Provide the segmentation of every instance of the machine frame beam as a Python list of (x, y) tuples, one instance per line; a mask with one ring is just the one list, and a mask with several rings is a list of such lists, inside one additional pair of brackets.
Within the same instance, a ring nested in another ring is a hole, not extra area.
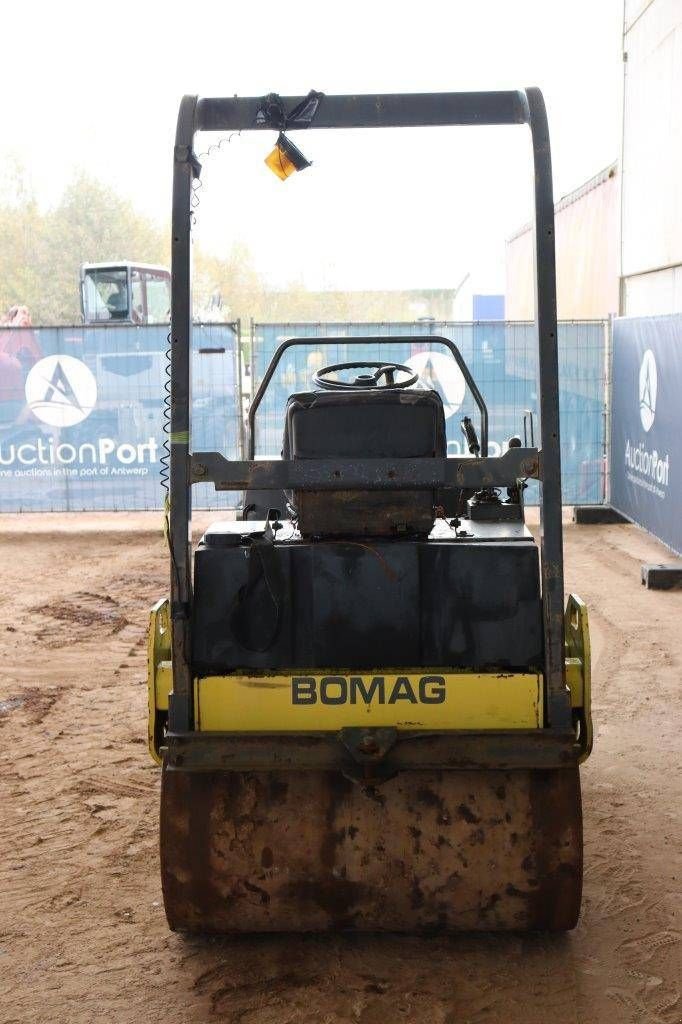
[(535, 448), (510, 448), (503, 456), (473, 459), (468, 457), (395, 459), (387, 458), (363, 459), (303, 459), (296, 461), (272, 460), (241, 461), (229, 460), (217, 452), (194, 452), (191, 457), (191, 483), (213, 483), (217, 490), (251, 489), (280, 491), (285, 490), (416, 490), (504, 487), (513, 487), (526, 478), (539, 478), (540, 453)]
[[(282, 770), (336, 770), (350, 774), (355, 763), (374, 768), (380, 776), (388, 777), (397, 771), (414, 770), (423, 771), (488, 769), (501, 770), (576, 767), (580, 753), (573, 730), (562, 732), (547, 729), (467, 732), (463, 731), (438, 731), (402, 732), (391, 738), (384, 751), (381, 746), (382, 733), (393, 730), (359, 730), (333, 732), (266, 733), (262, 734), (244, 733), (196, 732), (169, 736), (164, 750), (168, 769), (255, 771)], [(363, 758), (354, 747), (354, 731), (362, 738), (378, 736), (378, 754)]]

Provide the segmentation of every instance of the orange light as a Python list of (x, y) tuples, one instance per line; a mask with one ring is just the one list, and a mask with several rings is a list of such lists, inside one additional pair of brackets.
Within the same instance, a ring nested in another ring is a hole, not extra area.
[(284, 134), (280, 132), (275, 146), (265, 159), (265, 163), (279, 179), (284, 180), (296, 172), (305, 169), (311, 165), (301, 152)]

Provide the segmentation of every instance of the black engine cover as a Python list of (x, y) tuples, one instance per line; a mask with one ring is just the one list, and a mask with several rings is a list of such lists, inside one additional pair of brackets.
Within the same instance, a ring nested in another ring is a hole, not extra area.
[[(331, 459), (385, 458), (398, 460), (445, 456), (447, 446), (443, 405), (439, 394), (431, 389), (383, 389), (341, 392), (312, 392), (292, 395), (287, 404), (282, 459)], [(289, 496), (297, 511), (299, 528), (303, 536), (389, 536), (402, 533), (429, 535), (433, 524), (436, 493), (427, 491), (299, 491)]]
[(541, 668), (543, 652), (538, 553), (533, 541), (502, 542), (405, 540), (282, 542), (274, 545), (281, 588), (281, 613), (279, 627), (267, 650), (256, 650), (271, 639), (276, 621), (271, 589), (261, 575), (240, 606), (240, 622), (248, 621), (247, 635), (235, 628), (235, 608), (240, 604), (239, 593), (249, 579), (250, 546), (243, 544), (231, 547), (200, 546), (196, 552), (193, 662), (197, 674), (220, 674), (242, 669), (447, 667), (478, 670), (495, 667), (510, 669)]

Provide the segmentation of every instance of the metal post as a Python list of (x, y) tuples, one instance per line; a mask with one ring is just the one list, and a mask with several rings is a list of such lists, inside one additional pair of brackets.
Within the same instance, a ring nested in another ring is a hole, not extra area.
[(255, 369), (255, 323), (252, 315), (249, 322), (249, 357), (250, 373), (249, 392), (247, 406), (247, 431), (246, 435), (247, 453), (247, 457), (252, 460), (255, 456), (255, 439), (254, 432), (255, 426), (250, 417), (250, 410), (254, 395)]
[(536, 319), (538, 333), (542, 467), (540, 488), (542, 601), (545, 630), (545, 675), (547, 691), (547, 723), (554, 728), (571, 728), (570, 698), (565, 682), (563, 639), (564, 619), (561, 468), (560, 457), (559, 408), (554, 217), (551, 159), (548, 125), (544, 100), (539, 89), (531, 87), (525, 93), (528, 105), (528, 121), (531, 130), (534, 166), (535, 210), (534, 227), (535, 241)]
[(171, 375), (169, 542), (171, 558), (171, 579), (170, 583), (173, 657), (173, 689), (169, 705), (169, 727), (172, 732), (186, 732), (192, 727), (193, 697), (190, 659), (191, 561), (190, 539), (191, 525), (190, 444), (191, 350), (191, 209), (192, 181), (200, 172), (192, 150), (197, 96), (184, 96), (181, 102), (177, 125), (174, 161), (172, 214)]
[(610, 505), (611, 495), (611, 428), (613, 345), (613, 314), (603, 324), (605, 346), (604, 359), (604, 382), (603, 465), (602, 470), (603, 474), (602, 501), (606, 506)]
[(235, 370), (236, 374), (238, 409), (238, 414), (237, 433), (239, 457), (243, 460), (246, 456), (245, 439), (244, 408), (244, 371), (242, 347), (242, 338), (241, 317), (233, 325), (236, 333), (237, 355)]

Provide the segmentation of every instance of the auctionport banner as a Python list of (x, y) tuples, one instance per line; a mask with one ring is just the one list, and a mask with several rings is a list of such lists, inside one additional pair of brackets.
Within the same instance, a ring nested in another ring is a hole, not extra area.
[(682, 553), (682, 464), (679, 453), (682, 430), (682, 315), (643, 318), (623, 318), (615, 320), (613, 338), (611, 479), (611, 504), (621, 513), (656, 536), (678, 553)]
[[(102, 326), (96, 327), (44, 328), (0, 328), (0, 511), (41, 510), (100, 510), (161, 508), (164, 496), (160, 478), (163, 457), (167, 326)], [(192, 352), (193, 398), (192, 417), (194, 450), (220, 450), (230, 458), (239, 455), (239, 406), (236, 369), (237, 337), (233, 324), (195, 325)], [(196, 506), (226, 504), (229, 500), (203, 486), (192, 491)]]

